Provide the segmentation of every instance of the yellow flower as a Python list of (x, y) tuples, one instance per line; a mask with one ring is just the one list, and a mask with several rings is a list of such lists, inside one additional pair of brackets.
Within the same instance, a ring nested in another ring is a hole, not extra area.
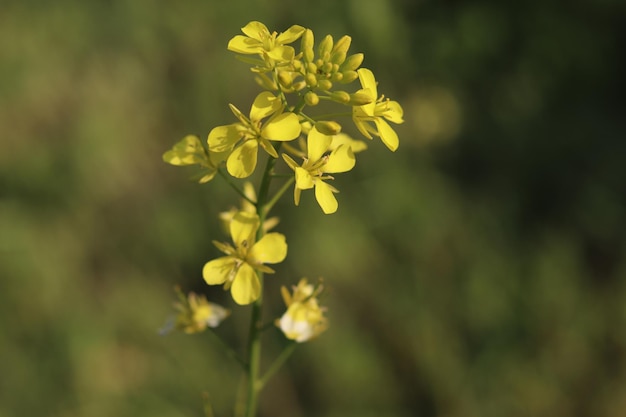
[(316, 296), (321, 292), (321, 287), (315, 288), (310, 285), (304, 277), (293, 290), (293, 295), (289, 294), (288, 288), (282, 287), (281, 292), (288, 310), (275, 322), (288, 339), (298, 342), (303, 342), (308, 341), (320, 335), (328, 327), (327, 320), (324, 316), (325, 309), (319, 306)]
[(174, 327), (188, 334), (197, 333), (203, 331), (208, 327), (215, 328), (230, 314), (230, 311), (214, 303), (208, 302), (204, 295), (199, 296), (192, 292), (187, 297), (177, 288), (180, 301), (174, 305), (179, 312), (175, 320)]
[(163, 154), (163, 160), (168, 163), (175, 166), (200, 165), (203, 169), (202, 176), (199, 180), (200, 183), (205, 183), (213, 179), (217, 172), (217, 167), (226, 157), (228, 153), (222, 152), (211, 152), (206, 150), (202, 145), (199, 138), (193, 135), (187, 135), (180, 141), (174, 145), (172, 149)]
[[(268, 153), (274, 157), (279, 157), (270, 141), (289, 141), (299, 137), (301, 130), (298, 115), (289, 112), (283, 113), (283, 107), (280, 99), (269, 92), (262, 92), (255, 99), (251, 109), (249, 118), (243, 115), (236, 107), (231, 104), (231, 109), (240, 122), (228, 125), (215, 127), (208, 135), (209, 150), (213, 152), (231, 152), (226, 163), (228, 172), (235, 178), (245, 178), (251, 175), (256, 167), (258, 148), (259, 144)], [(261, 120), (270, 117), (264, 124)]]
[(294, 197), (295, 205), (299, 204), (301, 191), (315, 187), (315, 198), (325, 214), (335, 213), (339, 205), (333, 194), (339, 191), (323, 181), (334, 178), (326, 174), (345, 172), (351, 170), (355, 165), (355, 158), (351, 147), (345, 144), (339, 145), (328, 155), (323, 155), (329, 150), (333, 140), (332, 136), (321, 134), (316, 128), (312, 128), (309, 133), (307, 143), (307, 156), (300, 167), (292, 158), (285, 154), (282, 155), (284, 160), (295, 173), (295, 182)]
[(228, 50), (238, 53), (245, 54), (256, 54), (260, 55), (273, 67), (273, 62), (282, 63), (287, 63), (292, 61), (295, 55), (294, 48), (286, 45), (296, 41), (303, 34), (305, 30), (302, 26), (296, 25), (291, 26), (287, 31), (283, 32), (279, 35), (275, 32), (270, 33), (268, 29), (263, 23), (256, 21), (252, 21), (240, 30), (247, 36), (237, 35), (230, 40), (228, 44)]
[(227, 255), (211, 261), (205, 264), (203, 270), (203, 276), (208, 285), (224, 284), (224, 289), (230, 289), (232, 297), (236, 303), (242, 305), (249, 304), (258, 299), (261, 293), (261, 285), (256, 271), (268, 273), (274, 273), (272, 269), (264, 265), (282, 262), (285, 258), (287, 253), (287, 246), (284, 235), (277, 233), (268, 233), (255, 243), (256, 233), (260, 224), (259, 216), (255, 213), (239, 211), (230, 222), (230, 233), (235, 246), (214, 241), (215, 246)]
[[(387, 120), (397, 124), (403, 123), (403, 110), (398, 102), (386, 99), (382, 95), (378, 100), (377, 84), (373, 74), (369, 69), (362, 68), (357, 71), (363, 89), (358, 91), (369, 96), (372, 101), (368, 104), (353, 107), (353, 120), (356, 126), (363, 135), (369, 139), (372, 139), (372, 135), (380, 137), (382, 141), (392, 152), (398, 148), (399, 142), (396, 132), (389, 125), (386, 121)], [(370, 122), (374, 123), (375, 127), (371, 126)]]

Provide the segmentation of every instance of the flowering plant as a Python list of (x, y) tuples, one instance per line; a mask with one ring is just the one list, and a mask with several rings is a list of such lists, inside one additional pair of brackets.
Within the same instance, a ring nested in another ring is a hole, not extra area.
[[(286, 305), (285, 313), (275, 320), (276, 326), (291, 343), (262, 376), (260, 372), (261, 318), (263, 294), (266, 289), (264, 276), (276, 272), (266, 264), (281, 263), (287, 256), (286, 236), (268, 230), (278, 224), (277, 218), (268, 218), (271, 209), (290, 187), (294, 185), (294, 204), (298, 206), (302, 190), (312, 189), (324, 214), (332, 214), (338, 210), (337, 189), (331, 185), (334, 175), (350, 171), (356, 164), (355, 154), (367, 149), (367, 144), (342, 133), (342, 126), (333, 117), (348, 116), (366, 139), (378, 137), (391, 152), (398, 148), (399, 138), (388, 122), (403, 123), (403, 110), (399, 103), (378, 95), (377, 83), (371, 70), (360, 67), (365, 56), (361, 53), (348, 55), (351, 38), (345, 35), (335, 42), (330, 35), (325, 36), (316, 48), (312, 31), (296, 24), (282, 33), (270, 32), (264, 24), (254, 21), (242, 28), (243, 35), (234, 36), (228, 43), (228, 49), (238, 54), (240, 60), (249, 64), (259, 86), (264, 90), (255, 97), (247, 116), (231, 103), (229, 107), (238, 121), (215, 127), (209, 132), (206, 147), (197, 136), (187, 135), (162, 156), (164, 161), (173, 165), (198, 165), (201, 184), (208, 182), (220, 174), (244, 200), (241, 209), (222, 213), (221, 218), (231, 237), (232, 243), (212, 242), (225, 255), (206, 262), (201, 274), (208, 285), (224, 285), (237, 305), (252, 305), (247, 358), (237, 358), (246, 371), (247, 383), (245, 417), (256, 416), (258, 396), (266, 382), (290, 355), (296, 345), (317, 338), (327, 327), (326, 309), (318, 303), (323, 287), (302, 278), (291, 292), (283, 286), (281, 293)], [(228, 316), (229, 311), (192, 292), (186, 297), (179, 289), (178, 316), (171, 327), (189, 334), (215, 327)], [(235, 179), (249, 178), (258, 166), (259, 147), (267, 154), (263, 174), (256, 190), (249, 182), (238, 184)], [(348, 111), (329, 116), (315, 116), (304, 109), (313, 109), (323, 101), (346, 107)], [(290, 175), (276, 175), (278, 161), (283, 161)], [(361, 88), (351, 92), (342, 89), (358, 79)], [(279, 179), (282, 183), (274, 194), (270, 194), (270, 184)], [(300, 39), (300, 51), (290, 45)]]

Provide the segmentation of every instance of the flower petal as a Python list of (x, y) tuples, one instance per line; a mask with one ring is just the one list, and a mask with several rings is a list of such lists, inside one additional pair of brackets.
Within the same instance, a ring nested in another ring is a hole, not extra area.
[(315, 187), (315, 193), (316, 199), (325, 214), (331, 214), (337, 211), (338, 205), (337, 201), (333, 194), (332, 188), (327, 184), (322, 181), (317, 181)]
[(245, 245), (251, 246), (255, 240), (255, 235), (260, 225), (260, 221), (258, 216), (256, 213), (250, 212), (238, 211), (230, 222), (230, 233), (233, 241), (237, 247), (241, 247)]
[(257, 162), (258, 144), (258, 140), (248, 140), (239, 146), (232, 152), (227, 161), (227, 169), (230, 175), (237, 178), (245, 178), (251, 175), (255, 170)]
[(375, 123), (378, 129), (378, 133), (383, 143), (392, 151), (396, 151), (399, 145), (399, 140), (397, 135), (395, 131), (390, 127), (388, 123), (381, 118), (376, 118)]
[(259, 278), (253, 268), (244, 262), (239, 269), (234, 279), (231, 289), (231, 295), (236, 303), (242, 305), (250, 304), (259, 298), (261, 290)]
[(228, 43), (227, 49), (234, 52), (244, 54), (257, 54), (262, 52), (262, 42), (256, 39), (245, 36), (239, 35), (235, 35)]
[(253, 123), (262, 119), (274, 113), (280, 109), (281, 105), (280, 99), (279, 99), (270, 92), (266, 91), (259, 94), (255, 99), (251, 107), (250, 115), (250, 119)]
[(261, 134), (266, 139), (278, 141), (289, 141), (298, 137), (301, 132), (301, 126), (297, 115), (290, 112), (286, 112), (274, 117), (267, 122), (263, 128)]
[(323, 171), (329, 173), (335, 173), (346, 172), (350, 170), (354, 167), (356, 162), (352, 148), (348, 145), (341, 145), (329, 155), (326, 165), (323, 167)]
[(328, 149), (332, 141), (332, 136), (325, 135), (321, 133), (314, 127), (308, 134), (307, 145), (307, 151), (308, 157), (310, 162), (315, 162), (319, 160), (322, 156)]
[(244, 34), (254, 39), (261, 41), (263, 40), (263, 37), (269, 35), (269, 31), (267, 27), (262, 23), (258, 21), (250, 21), (247, 25), (240, 29)]
[(305, 169), (301, 167), (296, 167), (295, 171), (296, 187), (303, 190), (312, 188), (314, 184), (313, 178), (309, 172)]
[(264, 236), (253, 246), (248, 254), (248, 259), (255, 263), (270, 263), (270, 264), (282, 262), (285, 258), (287, 254), (287, 245), (285, 240), (285, 236), (279, 233), (269, 233)]
[(370, 89), (369, 93), (371, 97), (375, 100), (378, 96), (377, 91), (377, 86), (376, 81), (374, 75), (371, 70), (365, 68), (361, 68), (357, 71), (359, 79), (363, 89)]
[(228, 256), (224, 257), (221, 257), (208, 262), (204, 265), (202, 274), (204, 279), (208, 285), (217, 285), (225, 283), (229, 279), (229, 275), (235, 270), (236, 261), (235, 257)]
[(403, 117), (403, 110), (401, 106), (398, 102), (394, 101), (389, 101), (385, 103), (385, 108), (382, 114), (384, 118), (396, 124), (400, 124), (404, 122)]
[(289, 46), (276, 46), (267, 52), (268, 56), (276, 61), (283, 62), (288, 62), (292, 61), (295, 55), (295, 51), (293, 47)]
[(241, 137), (238, 128), (239, 124), (231, 124), (229, 125), (219, 126), (212, 129), (209, 134), (207, 140), (210, 152), (221, 152), (230, 151), (232, 148)]
[(284, 32), (283, 32), (277, 37), (276, 42), (282, 45), (291, 43), (295, 41), (303, 35), (305, 28), (299, 25), (293, 25)]

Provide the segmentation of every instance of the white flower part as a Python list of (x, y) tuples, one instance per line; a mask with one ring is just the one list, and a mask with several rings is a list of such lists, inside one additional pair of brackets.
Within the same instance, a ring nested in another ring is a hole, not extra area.
[(313, 324), (306, 320), (295, 320), (290, 314), (289, 310), (280, 318), (279, 325), (284, 334), (290, 339), (294, 340), (299, 343), (304, 342), (312, 338), (314, 334)]
[(206, 319), (206, 323), (208, 327), (215, 328), (229, 315), (229, 311), (221, 306), (214, 303), (209, 302), (208, 304), (210, 308), (210, 315)]

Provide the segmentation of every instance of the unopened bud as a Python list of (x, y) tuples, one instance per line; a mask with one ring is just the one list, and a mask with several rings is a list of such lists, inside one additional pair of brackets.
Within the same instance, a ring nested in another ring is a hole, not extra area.
[(310, 106), (316, 106), (319, 102), (319, 96), (315, 93), (311, 91), (310, 91), (305, 94), (304, 99), (306, 104)]
[(318, 68), (316, 64), (311, 62), (312, 63), (308, 63), (306, 67), (307, 72), (314, 74), (316, 73)]
[(305, 77), (306, 84), (312, 87), (316, 87), (317, 85), (317, 77), (312, 73), (307, 73)]
[(304, 59), (307, 63), (313, 61), (314, 57), (314, 34), (310, 29), (306, 29), (306, 30), (302, 36), (301, 47), (304, 55)]
[(342, 81), (343, 78), (343, 74), (340, 72), (334, 72), (333, 74), (332, 72), (331, 81), (334, 82), (338, 82)]
[(340, 133), (342, 128), (340, 124), (334, 121), (319, 121), (315, 123), (315, 127), (320, 133), (331, 136)]
[(364, 54), (360, 53), (356, 53), (358, 54), (349, 55), (351, 56), (347, 57), (343, 63), (340, 68), (342, 72), (349, 71), (354, 71), (359, 68), (359, 67), (362, 63), (364, 58)]
[(293, 78), (290, 73), (289, 73), (285, 71), (279, 71), (278, 74), (278, 78), (279, 82), (283, 87), (288, 88), (292, 87), (293, 79)]
[[(347, 35), (345, 35), (337, 41), (332, 51), (332, 55), (339, 54), (343, 53), (342, 54), (346, 55), (351, 43), (351, 37)], [(333, 62), (338, 63), (337, 61), (333, 61)]]
[(358, 73), (355, 71), (342, 71), (343, 77), (341, 81), (342, 84), (348, 84), (352, 82), (358, 78)]
[(268, 77), (263, 73), (259, 73), (254, 79), (257, 84), (263, 88), (267, 90), (272, 91), (278, 90), (278, 87), (275, 82)]
[(332, 100), (343, 104), (348, 104), (350, 101), (350, 94), (344, 91), (334, 91), (329, 95)]
[(331, 89), (332, 89), (332, 83), (331, 81), (326, 79), (323, 79), (318, 81), (317, 86), (320, 90), (327, 91)]
[(326, 36), (320, 43), (319, 48), (319, 52), (318, 56), (323, 59), (324, 59), (325, 54), (326, 55), (330, 56), (331, 51), (333, 47), (333, 39), (331, 35), (326, 35)]
[(361, 92), (357, 92), (350, 95), (350, 97), (349, 104), (352, 105), (359, 106), (363, 105), (370, 104), (373, 100), (371, 96), (365, 93)]

